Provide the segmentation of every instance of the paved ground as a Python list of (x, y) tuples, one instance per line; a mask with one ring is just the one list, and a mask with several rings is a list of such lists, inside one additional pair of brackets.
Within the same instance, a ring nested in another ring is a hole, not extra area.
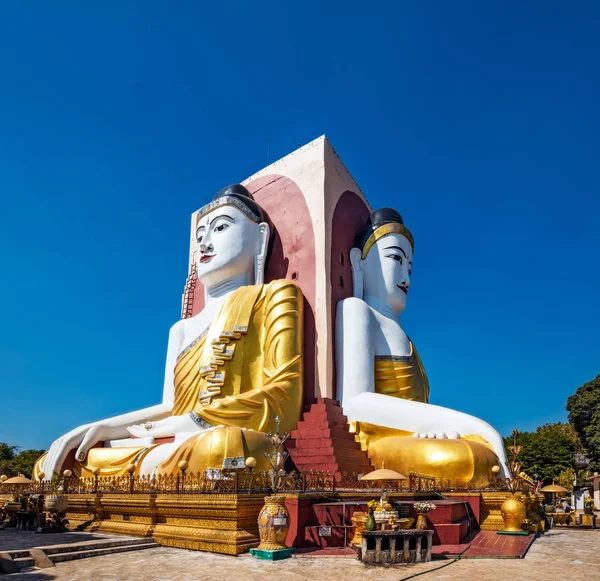
[[(263, 580), (316, 581), (355, 581), (362, 578), (371, 581), (399, 581), (413, 575), (439, 567), (451, 561), (437, 561), (429, 564), (389, 568), (367, 568), (356, 560), (342, 557), (296, 558), (275, 563), (259, 561), (248, 555), (233, 557), (165, 548), (145, 550), (59, 564), (54, 568), (6, 576), (7, 581), (159, 581), (222, 581), (226, 580), (245, 581)], [(600, 531), (563, 531), (555, 529), (536, 541), (524, 560), (490, 559), (463, 560), (419, 576), (418, 580), (475, 581), (578, 581), (600, 579)]]
[(32, 531), (18, 531), (14, 528), (7, 528), (4, 530), (0, 530), (0, 552), (16, 550), (23, 550), (35, 547), (41, 547), (55, 545), (69, 544), (79, 542), (112, 539), (122, 539), (122, 536), (83, 532), (70, 533), (37, 534)]

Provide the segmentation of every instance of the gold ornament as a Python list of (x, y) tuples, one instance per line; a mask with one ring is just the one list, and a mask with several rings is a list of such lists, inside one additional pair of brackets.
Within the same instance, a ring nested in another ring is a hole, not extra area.
[(290, 516), (285, 504), (285, 496), (271, 496), (265, 498), (265, 504), (259, 515), (258, 520), (259, 533), (261, 542), (257, 549), (262, 550), (273, 551), (287, 548), (285, 542), (289, 528), (290, 520)]
[(391, 233), (397, 233), (403, 235), (409, 242), (414, 253), (414, 239), (407, 227), (402, 224), (394, 222), (392, 223), (385, 224), (375, 229), (364, 244), (362, 252), (362, 259), (364, 260), (367, 256), (369, 251), (376, 242), (383, 237)]
[(365, 525), (367, 518), (367, 513), (359, 511), (357, 511), (352, 514), (351, 520), (354, 526), (354, 536), (350, 545), (361, 546), (362, 542), (362, 533), (365, 529)]
[(520, 495), (512, 495), (514, 496), (504, 501), (500, 508), (501, 514), (504, 521), (504, 527), (503, 532), (522, 532), (522, 528), (521, 526), (526, 514), (526, 505), (517, 497)]

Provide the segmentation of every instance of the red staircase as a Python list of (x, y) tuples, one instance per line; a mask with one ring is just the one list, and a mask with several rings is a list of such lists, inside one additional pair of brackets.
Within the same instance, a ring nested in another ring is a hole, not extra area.
[(311, 470), (330, 471), (339, 479), (341, 472), (367, 473), (373, 470), (366, 453), (360, 449), (360, 445), (349, 431), (347, 418), (343, 413), (338, 401), (327, 398), (318, 398), (316, 402), (309, 405), (297, 425), (297, 429), (291, 432), (291, 438), (286, 444), (291, 457), (297, 469), (303, 473)]
[[(459, 545), (469, 534), (470, 530), (477, 528), (477, 523), (468, 504), (457, 500), (435, 500), (436, 509), (430, 511), (427, 515), (428, 528), (434, 529), (433, 542), (434, 545)], [(412, 514), (415, 509), (411, 509), (411, 517), (417, 514)]]

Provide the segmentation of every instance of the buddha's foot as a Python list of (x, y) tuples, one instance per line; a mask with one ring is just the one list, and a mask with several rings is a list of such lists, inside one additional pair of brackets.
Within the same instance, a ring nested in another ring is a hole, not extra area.
[(498, 458), (487, 445), (467, 439), (433, 438), (416, 438), (396, 436), (382, 438), (369, 444), (368, 454), (373, 466), (380, 466), (384, 463), (386, 468), (397, 471), (407, 476), (412, 472), (433, 477), (440, 480), (441, 485), (478, 487), (486, 487), (493, 479), (492, 467), (498, 464)]
[(418, 438), (439, 439), (460, 439), (460, 434), (455, 431), (450, 431), (448, 432), (436, 432), (438, 433), (429, 432), (425, 433), (425, 432), (421, 433), (417, 432), (413, 433), (412, 437)]

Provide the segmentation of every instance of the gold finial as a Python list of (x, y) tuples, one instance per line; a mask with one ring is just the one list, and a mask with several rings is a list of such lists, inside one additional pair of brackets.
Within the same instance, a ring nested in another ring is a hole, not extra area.
[(386, 468), (385, 467), (385, 463), (386, 462), (382, 461), (382, 469)]

